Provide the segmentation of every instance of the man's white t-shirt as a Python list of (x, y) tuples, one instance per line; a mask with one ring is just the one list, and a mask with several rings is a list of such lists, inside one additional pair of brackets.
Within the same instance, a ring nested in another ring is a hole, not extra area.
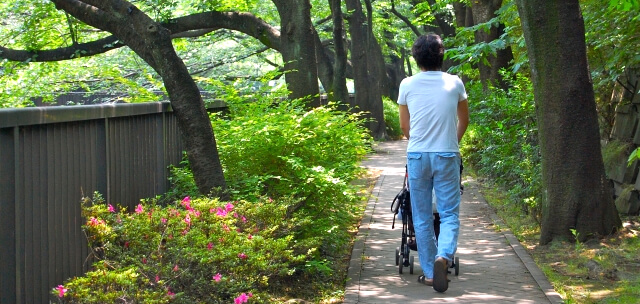
[(458, 76), (438, 71), (424, 71), (420, 73), (402, 80), (399, 90), (398, 104), (408, 106), (410, 117), (410, 138), (406, 152), (459, 152), (457, 136), (457, 109), (458, 103), (467, 99), (467, 94), (462, 81)]

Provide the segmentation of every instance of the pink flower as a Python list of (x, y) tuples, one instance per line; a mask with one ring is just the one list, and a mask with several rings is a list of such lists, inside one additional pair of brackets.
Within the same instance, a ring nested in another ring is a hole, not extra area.
[(187, 210), (192, 211), (193, 209), (190, 205), (190, 196), (189, 198), (188, 196), (184, 198), (181, 203)]
[(169, 296), (173, 296), (176, 294), (172, 292), (171, 292), (169, 288), (167, 288), (167, 295)]
[(227, 215), (227, 211), (225, 209), (219, 208), (218, 207), (216, 214), (217, 215), (223, 217), (225, 217)]
[(189, 215), (187, 214), (184, 220), (185, 224), (186, 222), (189, 227), (191, 224), (191, 219)]
[(212, 250), (213, 246), (214, 245), (210, 242), (209, 244), (208, 242), (207, 248), (208, 250)]
[(115, 209), (113, 205), (109, 204), (108, 206), (108, 210), (109, 212), (114, 213), (115, 211)]
[(155, 281), (156, 283), (159, 282), (160, 278), (159, 275), (156, 275), (155, 277)]
[(174, 272), (177, 272), (179, 269), (178, 265), (176, 264), (173, 269)]
[(234, 212), (233, 216), (236, 218), (240, 217), (239, 216), (237, 212)]
[(226, 232), (230, 232), (230, 228), (225, 224), (223, 224), (223, 228)]
[(143, 257), (142, 259), (142, 263), (145, 264), (147, 263), (147, 261), (146, 257)]
[(247, 303), (249, 298), (252, 297), (252, 293), (246, 294), (247, 293), (242, 293), (241, 295), (236, 298), (235, 297), (234, 303), (236, 304)]
[(165, 218), (161, 218), (161, 222), (164, 224), (168, 223), (167, 222), (167, 219)]
[(234, 206), (233, 204), (229, 203), (225, 205), (225, 209), (227, 212), (231, 212), (233, 210)]
[(95, 226), (99, 225), (100, 222), (95, 217), (91, 217), (89, 223), (87, 223), (91, 226)]
[(144, 212), (144, 208), (143, 208), (142, 204), (138, 204), (135, 210), (136, 213), (140, 214)]
[(246, 259), (249, 257), (244, 253), (239, 253), (238, 256), (240, 259)]
[(127, 241), (125, 241), (124, 246), (126, 248), (130, 247), (129, 246), (129, 242)]
[(212, 277), (214, 281), (219, 282), (221, 281), (222, 277), (223, 276), (219, 273), (218, 273)]
[(247, 221), (246, 217), (244, 216), (242, 216), (241, 219), (243, 223), (246, 223)]
[(252, 240), (253, 238), (252, 234), (249, 234), (248, 237), (249, 240)]
[(64, 288), (64, 286), (63, 285), (59, 285), (55, 288), (58, 290), (58, 296), (61, 298), (63, 298), (68, 289)]

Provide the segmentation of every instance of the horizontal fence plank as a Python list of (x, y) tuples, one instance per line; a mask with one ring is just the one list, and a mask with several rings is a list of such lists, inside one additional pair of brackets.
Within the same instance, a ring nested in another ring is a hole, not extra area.
[[(5, 109), (0, 109), (0, 128), (31, 125), (58, 123), (98, 119), (120, 117), (125, 117), (157, 113), (172, 112), (171, 106), (169, 102), (150, 102), (148, 103), (139, 103), (127, 104), (123, 103), (113, 104), (87, 105), (44, 107), (13, 108)], [(216, 100), (207, 104), (207, 110), (212, 111), (224, 109), (227, 105), (222, 101)]]

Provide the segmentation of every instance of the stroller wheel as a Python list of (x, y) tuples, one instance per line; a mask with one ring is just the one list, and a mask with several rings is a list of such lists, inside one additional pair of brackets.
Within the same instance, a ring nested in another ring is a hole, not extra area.
[(398, 265), (399, 265), (400, 253), (400, 249), (401, 248), (397, 247), (395, 253), (395, 264)]
[(403, 263), (399, 263), (399, 267), (398, 265), (399, 269), (398, 267), (399, 274), (402, 274), (403, 272), (403, 265), (404, 267)]
[(413, 274), (414, 268), (414, 256), (410, 256), (409, 259), (410, 267), (409, 265), (410, 269), (410, 274)]
[(454, 270), (455, 268), (454, 272), (455, 276), (458, 276), (459, 274), (459, 259), (460, 258), (456, 257), (454, 259)]

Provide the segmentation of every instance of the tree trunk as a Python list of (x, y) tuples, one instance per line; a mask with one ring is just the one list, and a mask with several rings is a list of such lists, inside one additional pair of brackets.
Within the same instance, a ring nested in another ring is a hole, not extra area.
[(290, 98), (294, 99), (301, 98), (313, 98), (309, 104), (312, 107), (320, 105), (319, 100), (318, 70), (316, 61), (315, 34), (310, 15), (311, 5), (309, 0), (273, 0), (280, 16), (281, 28), (281, 52), (284, 63), (286, 72), (285, 77), (289, 90), (291, 91)]
[[(389, 89), (386, 95), (392, 100), (397, 100), (399, 92), (399, 86), (402, 80), (407, 77), (404, 67), (405, 58), (404, 57), (404, 52), (398, 49), (397, 44), (393, 42), (394, 38), (393, 36), (394, 34), (388, 31), (385, 31), (384, 34), (387, 47), (391, 51), (389, 56), (390, 58), (390, 62), (387, 66), (386, 74), (388, 79)], [(397, 56), (396, 54), (402, 54), (402, 57)]]
[[(487, 55), (488, 64), (483, 62), (478, 63), (478, 67), (480, 74), (481, 81), (485, 89), (491, 84), (497, 85), (506, 90), (507, 85), (499, 74), (499, 70), (508, 66), (509, 62), (514, 58), (510, 47), (497, 51), (496, 55)], [(478, 24), (486, 22), (496, 17), (495, 12), (502, 6), (502, 0), (479, 0), (473, 2), (472, 6), (473, 20)], [(499, 38), (504, 32), (504, 25), (500, 23), (498, 27), (492, 26), (488, 33), (481, 30), (475, 32), (475, 37), (476, 43), (484, 42), (488, 43)]]
[(120, 0), (110, 0), (75, 2), (71, 3), (67, 1), (53, 0), (57, 8), (62, 9), (82, 21), (90, 25), (110, 32), (127, 45), (156, 71), (162, 78), (166, 88), (181, 131), (196, 184), (202, 194), (212, 193), (226, 199), (226, 185), (210, 120), (204, 106), (199, 90), (181, 59), (177, 56), (171, 42), (169, 31), (154, 21), (130, 3)]
[(347, 52), (346, 42), (344, 28), (343, 15), (341, 5), (342, 0), (329, 0), (329, 4), (332, 12), (332, 18), (334, 26), (333, 31), (333, 36), (335, 55), (333, 88), (332, 89), (333, 94), (328, 97), (332, 100), (338, 100), (344, 103), (349, 103), (349, 93), (346, 84)]
[(454, 13), (457, 27), (468, 27), (473, 26), (473, 23), (472, 14), (466, 12), (470, 12), (470, 7), (469, 7), (463, 2), (457, 2), (457, 1), (453, 3)]
[(542, 173), (545, 198), (542, 203), (543, 216), (540, 243), (545, 244), (555, 239), (573, 239), (575, 234), (580, 242), (595, 236), (609, 235), (622, 225), (612, 199), (612, 192), (606, 178), (601, 152), (595, 100), (587, 63), (584, 25), (578, 0), (567, 1), (517, 0), (518, 7), (528, 51), (532, 72), (542, 158)]
[[(374, 56), (377, 51), (371, 48), (375, 39), (371, 34), (367, 20), (363, 12), (360, 0), (346, 0), (347, 9), (352, 12), (349, 18), (349, 30), (352, 42), (351, 47), (351, 57), (353, 68), (355, 92), (355, 105), (358, 111), (369, 111), (367, 118), (373, 118), (368, 124), (368, 128), (374, 138), (381, 139), (386, 137), (382, 99), (380, 73), (379, 67), (375, 66), (375, 60), (379, 57)], [(384, 69), (384, 60), (382, 63)]]

